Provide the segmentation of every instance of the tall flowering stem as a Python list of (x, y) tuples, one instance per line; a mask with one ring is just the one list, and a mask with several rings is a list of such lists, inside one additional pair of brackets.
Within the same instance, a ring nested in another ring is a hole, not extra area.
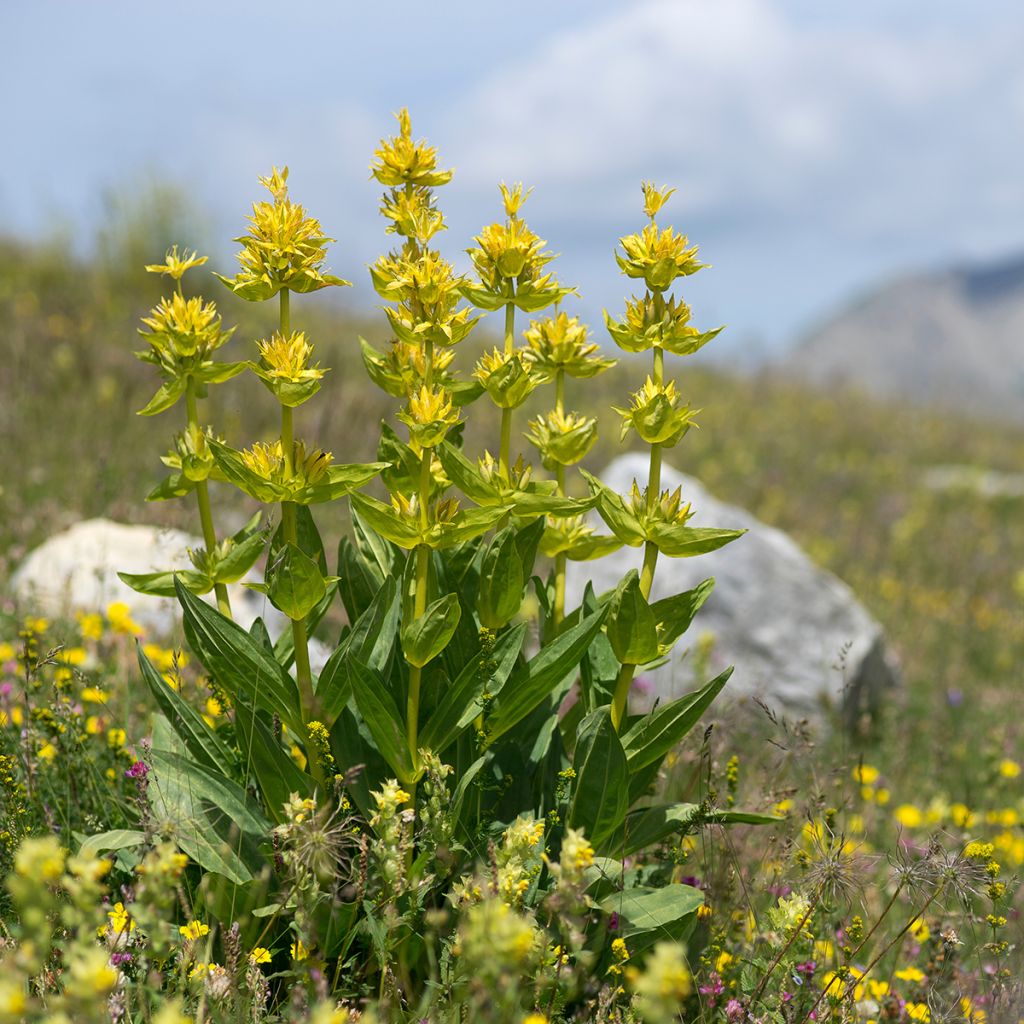
[[(143, 321), (144, 327), (139, 332), (151, 347), (137, 357), (158, 367), (165, 382), (140, 415), (154, 415), (171, 407), (184, 395), (186, 408), (186, 430), (175, 437), (175, 449), (162, 459), (175, 472), (149, 495), (151, 500), (173, 498), (195, 491), (205, 550), (190, 553), (196, 570), (185, 573), (193, 589), (200, 594), (214, 589), (219, 610), (228, 617), (232, 613), (226, 584), (234, 574), (223, 566), (234, 554), (234, 538), (218, 544), (207, 481), (215, 467), (209, 444), (213, 433), (200, 425), (198, 399), (206, 394), (208, 385), (227, 380), (244, 370), (244, 363), (220, 363), (212, 356), (230, 337), (234, 329), (223, 330), (215, 304), (196, 297), (186, 299), (181, 283), (186, 271), (206, 263), (208, 258), (173, 247), (166, 254), (164, 263), (146, 266), (147, 271), (168, 276), (175, 282), (174, 294), (161, 300)], [(164, 593), (166, 573), (122, 577), (128, 584), (145, 593)]]
[(235, 240), (243, 246), (237, 257), (241, 271), (233, 278), (219, 278), (236, 294), (249, 301), (263, 301), (279, 296), (279, 331), (257, 343), (260, 360), (248, 364), (278, 401), (281, 412), (280, 438), (275, 446), (259, 445), (239, 454), (219, 445), (214, 450), (230, 480), (260, 500), (277, 499), (281, 510), (280, 545), (268, 564), (264, 589), (273, 603), (290, 619), (301, 714), (301, 730), (310, 772), (321, 787), (325, 782), (320, 745), (311, 742), (312, 727), (320, 727), (308, 649), (307, 616), (324, 597), (332, 580), (325, 578), (311, 553), (301, 549), (297, 520), (297, 505), (329, 500), (346, 492), (352, 467), (330, 467), (331, 455), (316, 448), (308, 453), (304, 443), (295, 439), (293, 410), (316, 394), (325, 371), (311, 361), (313, 347), (302, 332), (292, 332), (290, 293), (305, 293), (350, 283), (323, 272), (329, 238), (324, 235), (319, 222), (289, 196), (287, 167), (260, 180), (271, 198), (254, 204), (247, 234)]
[(401, 247), (379, 258), (369, 271), (376, 291), (392, 304), (384, 308), (394, 335), (391, 352), (383, 357), (364, 347), (364, 356), (370, 376), (390, 393), (405, 399), (405, 407), (398, 415), (409, 431), (408, 452), (418, 469), (405, 476), (392, 474), (388, 484), (392, 490), (391, 506), (375, 507), (369, 498), (355, 505), (357, 510), (374, 517), (375, 526), (398, 545), (410, 550), (413, 561), (412, 593), (407, 595), (402, 628), (403, 651), (409, 669), (405, 713), (407, 768), (400, 779), (415, 809), (417, 783), (422, 770), (419, 747), (420, 709), (423, 669), (439, 653), (429, 641), (458, 623), (459, 605), (443, 599), (437, 607), (428, 604), (432, 550), (444, 542), (444, 533), (459, 517), (454, 500), (434, 502), (436, 450), (459, 420), (459, 385), (448, 371), (452, 347), (464, 339), (477, 322), (467, 307), (459, 307), (464, 280), (430, 243), (446, 226), (434, 200), (434, 189), (449, 182), (453, 172), (437, 168), (437, 150), (413, 138), (407, 109), (397, 114), (399, 133), (382, 141), (370, 172), (387, 188), (380, 211), (391, 222), (386, 231), (403, 239)]
[[(659, 555), (695, 554), (728, 541), (722, 533), (717, 539), (703, 538), (685, 525), (691, 513), (678, 493), (661, 492), (662, 452), (678, 443), (693, 423), (693, 411), (682, 403), (674, 381), (665, 381), (665, 351), (681, 356), (692, 354), (718, 334), (717, 330), (702, 333), (690, 324), (690, 309), (685, 303), (665, 294), (674, 281), (703, 268), (696, 258), (697, 248), (671, 227), (660, 229), (655, 218), (674, 191), (643, 183), (644, 209), (650, 223), (639, 232), (620, 239), (622, 252), (615, 255), (620, 268), (627, 277), (644, 280), (645, 296), (628, 300), (624, 319), (619, 323), (605, 313), (606, 326), (615, 342), (628, 353), (652, 350), (652, 368), (642, 388), (633, 394), (630, 406), (616, 409), (622, 419), (622, 440), (634, 431), (650, 449), (648, 480), (642, 492), (635, 481), (628, 503), (598, 487), (600, 512), (622, 542), (644, 548), (642, 566), (636, 586), (642, 603), (648, 606)], [(640, 654), (659, 653), (656, 641), (641, 642), (639, 627), (625, 625), (613, 631), (620, 648), (620, 667), (613, 694), (611, 718), (615, 730), (620, 730), (626, 714), (629, 694)], [(613, 622), (620, 606), (613, 605)]]
[[(532, 421), (527, 438), (538, 448), (544, 466), (555, 473), (557, 497), (567, 498), (566, 468), (584, 459), (597, 438), (597, 419), (566, 410), (566, 378), (584, 379), (591, 378), (615, 365), (615, 361), (603, 358), (597, 345), (590, 341), (588, 327), (577, 318), (560, 311), (553, 316), (533, 321), (525, 333), (526, 346), (523, 351), (523, 359), (533, 375), (555, 384), (555, 406), (551, 412)], [(565, 543), (565, 531), (562, 524), (568, 517), (550, 515), (547, 534), (554, 543), (550, 552), (554, 561), (554, 585), (552, 620), (555, 633), (559, 630), (565, 617), (565, 587), (567, 560), (573, 552), (573, 545)]]

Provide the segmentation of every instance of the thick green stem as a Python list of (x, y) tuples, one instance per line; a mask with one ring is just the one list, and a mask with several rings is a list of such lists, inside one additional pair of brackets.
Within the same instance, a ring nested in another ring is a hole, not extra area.
[[(196, 493), (203, 538), (208, 554), (212, 555), (217, 543), (207, 482), (203, 480), (196, 485)], [(189, 431), (199, 430), (198, 413), (194, 382), (190, 375), (186, 387), (186, 401)], [(218, 607), (222, 614), (231, 617), (231, 609), (226, 584), (216, 583), (214, 588)]]
[[(512, 410), (508, 408), (502, 408), (501, 431), (499, 454), (499, 464), (502, 472), (507, 478), (510, 465), (511, 431), (512, 427)], [(514, 348), (514, 332), (515, 306), (510, 301), (505, 308), (505, 324), (504, 347), (506, 356), (511, 356)]]
[[(305, 618), (291, 619), (297, 685), (299, 692), (302, 721), (302, 739), (310, 772), (321, 787), (326, 783), (320, 759), (320, 751), (311, 739), (308, 728), (310, 722), (316, 720), (318, 713), (308, 649), (308, 634)], [(292, 407), (281, 404), (281, 429), (280, 440), (286, 478), (294, 473), (294, 425)], [(298, 546), (296, 505), (292, 502), (281, 502), (281, 526), (283, 539), (287, 543)], [(281, 289), (280, 294), (280, 333), (286, 336), (290, 331), (290, 306), (288, 289)]]
[[(567, 558), (566, 552), (559, 552), (555, 557), (555, 586), (553, 610), (553, 621), (555, 634), (559, 632), (565, 613), (565, 601)], [(556, 409), (561, 415), (564, 411), (565, 371), (560, 368), (556, 373)], [(557, 494), (565, 497), (565, 467), (558, 463), (556, 470)]]
[[(422, 667), (410, 665), (406, 713), (408, 750), (415, 773), (419, 771), (418, 731)], [(414, 603), (414, 619), (419, 619), (426, 609), (429, 580), (430, 548), (424, 543), (415, 548), (416, 568)], [(432, 451), (429, 447), (422, 449), (418, 495), (418, 506), (421, 530), (425, 534), (430, 525), (430, 510)], [(425, 348), (425, 378), (429, 385), (432, 376), (433, 362), (433, 344), (428, 342)], [(409, 787), (411, 807), (415, 808), (416, 794), (416, 776), (408, 780), (401, 780)]]
[[(614, 729), (618, 732), (627, 710), (628, 697), (636, 666), (623, 663), (617, 677), (611, 710), (611, 719)], [(647, 508), (649, 514), (653, 513), (660, 496), (662, 450), (659, 444), (651, 444), (647, 493)], [(651, 541), (646, 541), (640, 579), (640, 589), (645, 601), (650, 599), (659, 551), (657, 545)], [(664, 351), (656, 347), (653, 351), (653, 382), (660, 387), (664, 379)], [(654, 295), (656, 311), (663, 310), (663, 300), (659, 291)]]

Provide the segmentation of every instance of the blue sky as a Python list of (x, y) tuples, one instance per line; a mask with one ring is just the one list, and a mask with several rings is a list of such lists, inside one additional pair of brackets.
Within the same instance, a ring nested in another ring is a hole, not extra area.
[(441, 245), (458, 260), (476, 230), (499, 214), (498, 180), (523, 180), (536, 189), (524, 213), (561, 257), (555, 268), (584, 294), (578, 310), (597, 322), (602, 306), (617, 311), (627, 288), (611, 257), (616, 237), (641, 224), (639, 182), (648, 177), (680, 187), (667, 212), (714, 266), (685, 284), (698, 324), (730, 326), (717, 348), (727, 359), (778, 346), (861, 289), (900, 270), (1001, 257), (1024, 247), (1024, 5), (1001, 0), (979, 3), (864, 0), (854, 5), (815, 0), (522, 0), (518, 3), (221, 3), (31, 2), (0, 7), (0, 37), (6, 41), (0, 84), (8, 100), (0, 174), (0, 231), (32, 236), (71, 222), (87, 237), (101, 214), (103, 189), (134, 189), (149, 177), (182, 184), (207, 217), (208, 236), (225, 256), (270, 165), (290, 164), (293, 192), (338, 240), (331, 268), (357, 282), (348, 301), (372, 305), (365, 267), (387, 244), (367, 168), (377, 137), (392, 130), (391, 112), (408, 104), (416, 131), (438, 146), (457, 177), (440, 195), (451, 228)]

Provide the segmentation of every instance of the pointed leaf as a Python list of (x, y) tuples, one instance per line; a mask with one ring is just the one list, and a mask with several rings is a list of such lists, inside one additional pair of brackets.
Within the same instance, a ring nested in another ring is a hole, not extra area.
[(413, 666), (423, 667), (444, 650), (455, 632), (461, 616), (461, 609), (457, 594), (449, 593), (431, 603), (420, 617), (402, 626), (401, 641), (406, 660)]
[(628, 769), (622, 745), (611, 721), (610, 708), (603, 707), (589, 714), (581, 724), (573, 759), (573, 767), (576, 773), (569, 813), (569, 823), (571, 827), (584, 829), (586, 835), (595, 847), (600, 847), (621, 827), (628, 810)]
[(231, 697), (239, 697), (281, 717), (284, 722), (296, 732), (302, 731), (297, 690), (294, 682), (268, 652), (235, 623), (191, 594), (180, 582), (176, 582), (177, 597), (183, 609), (183, 620), (186, 637), (198, 659)]
[(729, 679), (734, 670), (730, 667), (699, 690), (663, 705), (643, 717), (627, 731), (622, 740), (630, 770), (634, 772), (658, 760), (675, 747), (699, 720)]
[(373, 739), (378, 751), (401, 782), (406, 783), (413, 779), (415, 771), (407, 743), (405, 720), (381, 677), (353, 657), (346, 662), (350, 673), (352, 689), (358, 709)]

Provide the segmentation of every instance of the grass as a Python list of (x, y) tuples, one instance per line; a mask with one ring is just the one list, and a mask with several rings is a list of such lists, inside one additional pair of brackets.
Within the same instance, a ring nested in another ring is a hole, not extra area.
[[(703, 795), (710, 786), (747, 807), (784, 806), (792, 823), (766, 857), (758, 833), (743, 834), (714, 851), (693, 847), (679, 851), (681, 870), (700, 876), (721, 906), (740, 906), (744, 888), (762, 892), (747, 901), (763, 915), (781, 887), (787, 864), (812, 870), (823, 825), (861, 839), (868, 855), (893, 847), (902, 828), (904, 841), (920, 843), (936, 828), (958, 841), (975, 835), (992, 839), (1007, 871), (1024, 867), (1021, 785), (1012, 768), (1024, 760), (1019, 708), (1024, 666), (1024, 499), (931, 491), (921, 482), (928, 467), (957, 462), (1017, 473), (1024, 464), (1024, 430), (1012, 425), (876, 401), (854, 393), (815, 393), (777, 376), (742, 377), (701, 367), (682, 376), (682, 391), (701, 413), (695, 430), (668, 460), (701, 479), (712, 492), (791, 534), (817, 562), (842, 577), (883, 625), (901, 668), (902, 685), (871, 722), (820, 738), (809, 737), (799, 724), (765, 721), (716, 731), (702, 746), (683, 751), (665, 784), (683, 796)], [(157, 296), (154, 280), (110, 272), (120, 259), (79, 264), (65, 259), (59, 249), (0, 242), (0, 306), (6, 371), (0, 385), (0, 576), (5, 576), (29, 548), (76, 520), (97, 515), (196, 529), (190, 503), (144, 504), (142, 496), (159, 476), (171, 414), (151, 421), (135, 416), (153, 392), (153, 374), (134, 359), (135, 325)], [(331, 367), (330, 401), (318, 403), (319, 419), (302, 428), (345, 462), (371, 457), (379, 420), (394, 411), (366, 382), (355, 339), (360, 332), (380, 343), (380, 329), (323, 302), (308, 302), (300, 325), (316, 341), (323, 364)], [(229, 440), (273, 435), (272, 408), (255, 379), (228, 388), (232, 403), (215, 413)], [(232, 350), (241, 358), (246, 342), (270, 329), (253, 308), (210, 283), (227, 324), (240, 323)], [(708, 923), (705, 950), (709, 972), (720, 950), (742, 947), (742, 924), (730, 919)], [(104, 675), (113, 693), (123, 692), (132, 673), (124, 641), (105, 653)], [(632, 368), (597, 378), (588, 404), (623, 399)], [(885, 875), (876, 865), (857, 876), (865, 901), (879, 913), (887, 900)], [(892, 954), (893, 972), (914, 948), (926, 959), (930, 942), (911, 933)], [(117, 762), (116, 748), (97, 742), (97, 773)], [(596, 470), (619, 450), (606, 439), (588, 460)], [(17, 626), (8, 606), (0, 639), (11, 638)], [(602, 423), (602, 438), (616, 437), (616, 423)], [(131, 787), (122, 787), (117, 806), (131, 802)], [(328, 539), (344, 528), (337, 522), (324, 524)], [(1013, 918), (1010, 937), (1020, 943), (1020, 922)], [(982, 913), (974, 946), (986, 940)]]

